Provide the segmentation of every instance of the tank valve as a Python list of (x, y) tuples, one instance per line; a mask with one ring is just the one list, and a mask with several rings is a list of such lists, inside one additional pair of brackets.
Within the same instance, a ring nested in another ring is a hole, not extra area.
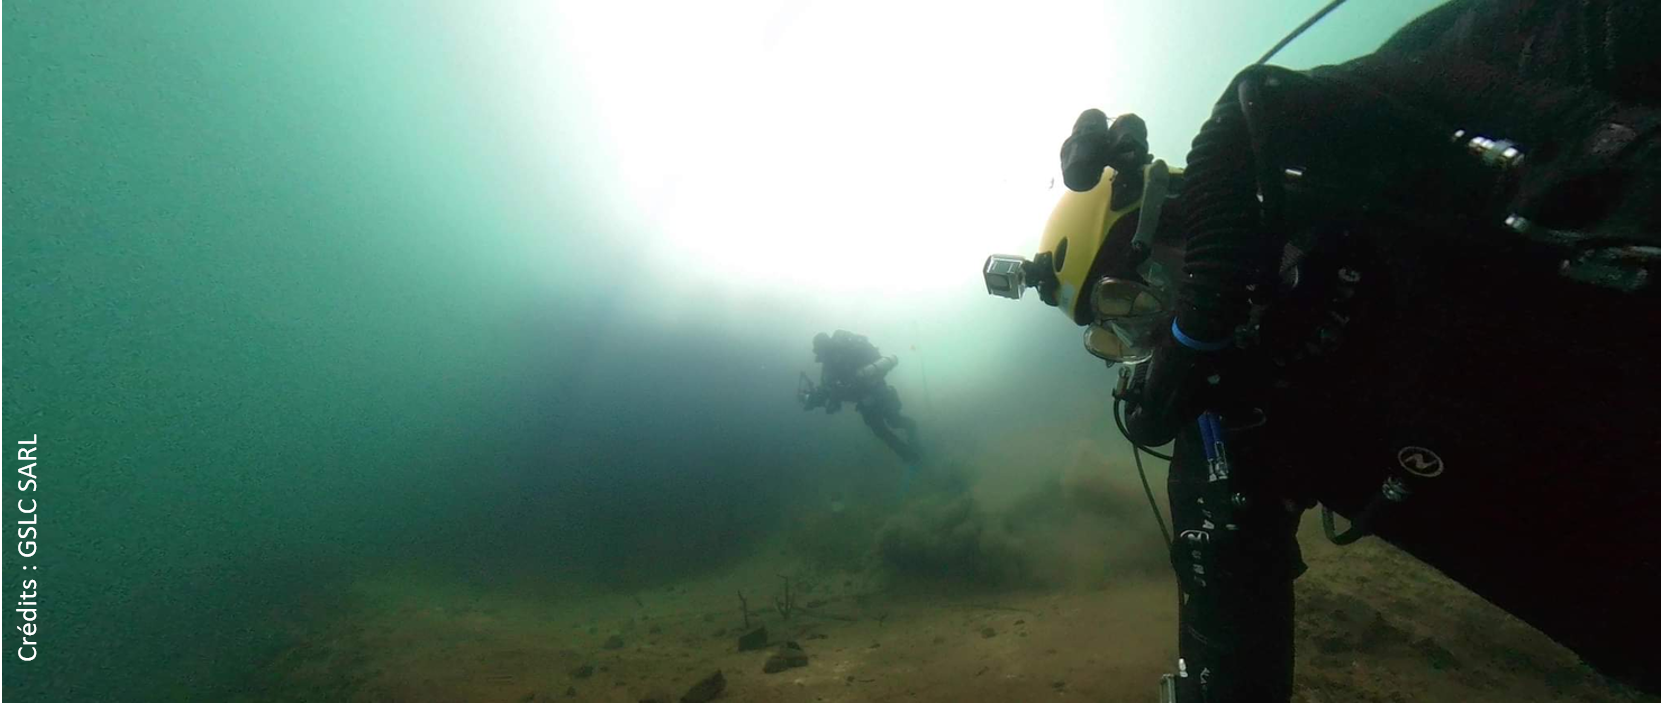
[(1467, 138), (1467, 131), (1458, 129), (1453, 136), (1453, 141), (1457, 143), (1464, 142), (1468, 151), (1479, 157), (1488, 165), (1496, 165), (1503, 169), (1508, 169), (1521, 165), (1525, 157), (1524, 153), (1512, 141), (1476, 136)]

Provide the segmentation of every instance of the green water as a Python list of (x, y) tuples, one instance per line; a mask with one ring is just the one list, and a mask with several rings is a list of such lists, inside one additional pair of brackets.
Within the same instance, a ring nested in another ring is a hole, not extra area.
[[(1025, 377), (991, 389), (1074, 388), (1074, 373), (1093, 369), (1066, 328), (1030, 310), (984, 309), (972, 270), (920, 297), (891, 296), (865, 320), (816, 315), (821, 299), (781, 309), (779, 298), (676, 294), (673, 318), (637, 260), (656, 236), (616, 196), (617, 158), (651, 164), (623, 141), (600, 139), (609, 115), (583, 101), (578, 57), (551, 46), (548, 64), (517, 64), (494, 52), (493, 33), (526, 11), (523, 3), (103, 1), (9, 2), (4, 15), (4, 442), (39, 436), (39, 600), (39, 659), (5, 662), (5, 689), (22, 700), (223, 700), (289, 640), (275, 623), (330, 616), (346, 583), (390, 564), (425, 563), (478, 581), (507, 564), (554, 580), (574, 572), (602, 580), (655, 554), (667, 570), (694, 571), (707, 554), (739, 549), (768, 530), (803, 471), (834, 471), (860, 457), (837, 438), (803, 436), (814, 425), (779, 413), (815, 329), (860, 325), (895, 349), (922, 343), (942, 409), (930, 420), (949, 423), (974, 379)], [(1314, 7), (1242, 12), (1243, 4), (1183, 2), (1119, 7), (1147, 28), (1123, 55), (1102, 52), (1147, 73), (1103, 108), (1136, 109), (1155, 125), (1155, 151), (1177, 157), (1225, 80)], [(1285, 53), (1286, 64), (1305, 65), (1362, 54), (1417, 10), (1398, 3), (1360, 2)], [(990, 318), (1057, 342), (1052, 364), (1038, 369), (991, 353), (973, 328)], [(1051, 132), (1032, 136), (1048, 160), (1072, 115), (1105, 95), (1085, 87), (1084, 102), (1046, 116)], [(7, 541), (6, 593), (16, 595), (19, 559)], [(1021, 76), (976, 76), (983, 97)], [(901, 385), (913, 407), (927, 407), (915, 375)], [(683, 102), (663, 106), (668, 130), (676, 110), (710, 110)], [(969, 301), (911, 311), (917, 300)]]

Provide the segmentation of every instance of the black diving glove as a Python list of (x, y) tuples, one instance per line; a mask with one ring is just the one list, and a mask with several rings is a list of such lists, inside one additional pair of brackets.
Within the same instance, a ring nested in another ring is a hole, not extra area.
[(1161, 446), (1173, 440), (1183, 425), (1196, 417), (1201, 409), (1201, 395), (1211, 371), (1210, 354), (1184, 345), (1167, 333), (1162, 339), (1150, 360), (1146, 380), (1130, 403), (1125, 418), (1127, 434), (1131, 440), (1142, 446)]

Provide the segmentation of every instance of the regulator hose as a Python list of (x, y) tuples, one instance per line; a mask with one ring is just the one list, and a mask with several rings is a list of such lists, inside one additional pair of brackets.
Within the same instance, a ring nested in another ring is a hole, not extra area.
[(1248, 287), (1260, 280), (1264, 245), (1263, 230), (1258, 199), (1257, 169), (1248, 122), (1238, 98), (1238, 79), (1215, 106), (1211, 116), (1194, 139), (1187, 160), (1185, 193), (1188, 237), (1177, 308), (1176, 326), (1189, 338), (1208, 343), (1227, 341), (1236, 326), (1245, 320), (1248, 309)]

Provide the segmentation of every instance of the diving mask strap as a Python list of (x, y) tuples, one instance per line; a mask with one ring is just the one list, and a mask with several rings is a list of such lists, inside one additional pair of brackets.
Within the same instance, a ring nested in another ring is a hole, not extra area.
[(1139, 255), (1148, 252), (1157, 229), (1159, 220), (1166, 197), (1169, 180), (1169, 170), (1164, 160), (1155, 160), (1147, 169), (1146, 179), (1136, 232), (1132, 242), (1132, 250)]

